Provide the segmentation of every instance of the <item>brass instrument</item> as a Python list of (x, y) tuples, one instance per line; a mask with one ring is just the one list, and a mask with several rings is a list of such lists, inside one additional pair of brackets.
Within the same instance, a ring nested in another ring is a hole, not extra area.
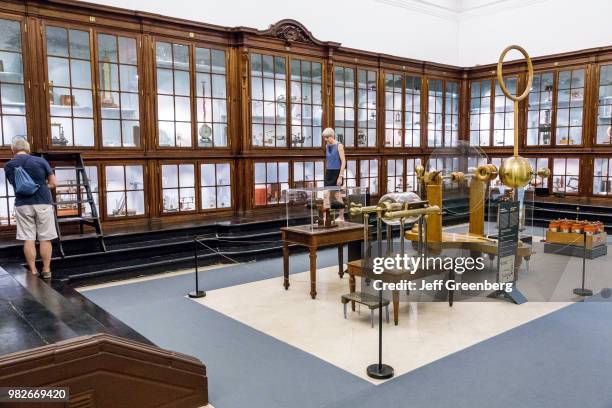
[[(526, 51), (521, 47), (517, 45), (510, 45), (504, 49), (498, 61), (497, 68), (497, 79), (503, 94), (514, 102), (514, 155), (506, 160), (501, 166), (499, 170), (499, 175), (503, 184), (512, 188), (520, 188), (526, 186), (532, 179), (534, 172), (529, 161), (518, 154), (519, 138), (519, 102), (527, 98), (531, 88), (533, 80), (533, 68), (531, 60)], [(516, 96), (511, 94), (505, 85), (502, 71), (503, 61), (507, 53), (513, 49), (522, 53), (526, 60), (528, 72), (526, 87), (522, 94)]]
[(393, 211), (388, 211), (383, 214), (383, 218), (388, 219), (399, 219), (411, 217), (415, 217), (430, 214), (441, 214), (441, 209), (436, 205), (422, 208), (408, 209)]

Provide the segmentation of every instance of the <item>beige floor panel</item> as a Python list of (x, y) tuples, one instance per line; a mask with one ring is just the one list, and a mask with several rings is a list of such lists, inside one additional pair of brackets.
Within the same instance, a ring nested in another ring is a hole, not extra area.
[[(291, 288), (287, 291), (283, 290), (281, 277), (210, 291), (205, 298), (194, 300), (240, 322), (320, 358), (355, 375), (375, 383), (380, 382), (370, 379), (365, 373), (366, 366), (377, 361), (378, 329), (370, 327), (370, 314), (367, 308), (361, 307), (361, 313), (349, 311), (349, 318), (344, 320), (340, 296), (348, 292), (348, 275), (341, 279), (337, 275), (338, 268), (335, 266), (318, 270), (317, 299), (311, 301), (309, 293), (309, 281), (307, 272), (291, 275)], [(563, 307), (569, 304), (564, 302), (549, 303), (529, 302), (519, 306), (500, 300), (485, 302), (457, 302), (451, 309), (446, 302), (422, 303), (401, 303), (400, 308), (399, 325), (394, 327), (392, 309), (390, 305), (390, 324), (384, 323), (384, 361), (394, 367), (397, 375), (405, 373)]]

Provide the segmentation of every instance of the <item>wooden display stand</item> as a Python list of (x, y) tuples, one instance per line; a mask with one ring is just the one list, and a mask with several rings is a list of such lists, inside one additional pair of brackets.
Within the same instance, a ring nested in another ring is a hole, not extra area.
[(314, 228), (310, 225), (305, 225), (286, 227), (281, 228), (283, 244), (283, 265), (284, 279), (283, 284), (286, 291), (289, 287), (289, 244), (295, 244), (309, 248), (310, 270), (310, 294), (312, 299), (316, 299), (316, 270), (317, 248), (326, 246), (337, 245), (338, 249), (339, 276), (342, 278), (344, 273), (343, 264), (343, 244), (363, 240), (363, 225), (358, 223), (348, 222), (338, 222), (336, 228)]
[[(544, 252), (579, 257), (583, 257), (583, 248), (585, 244), (584, 234), (578, 233), (551, 231), (550, 229), (546, 231), (546, 239), (544, 247)], [(607, 254), (607, 236), (606, 231), (591, 235), (586, 235), (586, 256), (589, 260)]]

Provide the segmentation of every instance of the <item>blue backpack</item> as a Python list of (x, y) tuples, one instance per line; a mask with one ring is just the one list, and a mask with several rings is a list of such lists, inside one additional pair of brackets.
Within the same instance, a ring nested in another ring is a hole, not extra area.
[[(22, 166), (16, 166), (14, 175), (15, 187), (15, 194), (22, 196), (32, 196), (37, 192), (41, 185), (36, 184), (31, 177), (27, 172)], [(26, 164), (29, 159), (29, 157), (26, 161)]]

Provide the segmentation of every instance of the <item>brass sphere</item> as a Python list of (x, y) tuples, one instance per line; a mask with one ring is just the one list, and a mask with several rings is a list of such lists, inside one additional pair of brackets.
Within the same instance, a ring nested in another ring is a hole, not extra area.
[(534, 173), (530, 163), (527, 159), (519, 156), (513, 156), (504, 161), (499, 170), (499, 175), (502, 182), (505, 186), (513, 188), (520, 188), (526, 186), (531, 180)]
[(538, 169), (537, 174), (539, 177), (544, 178), (548, 178), (550, 175), (550, 169), (545, 167), (541, 167), (543, 168)]
[(495, 165), (491, 164), (484, 164), (479, 166), (476, 170), (475, 176), (477, 180), (484, 182), (488, 182), (493, 180), (497, 177), (498, 171)]

